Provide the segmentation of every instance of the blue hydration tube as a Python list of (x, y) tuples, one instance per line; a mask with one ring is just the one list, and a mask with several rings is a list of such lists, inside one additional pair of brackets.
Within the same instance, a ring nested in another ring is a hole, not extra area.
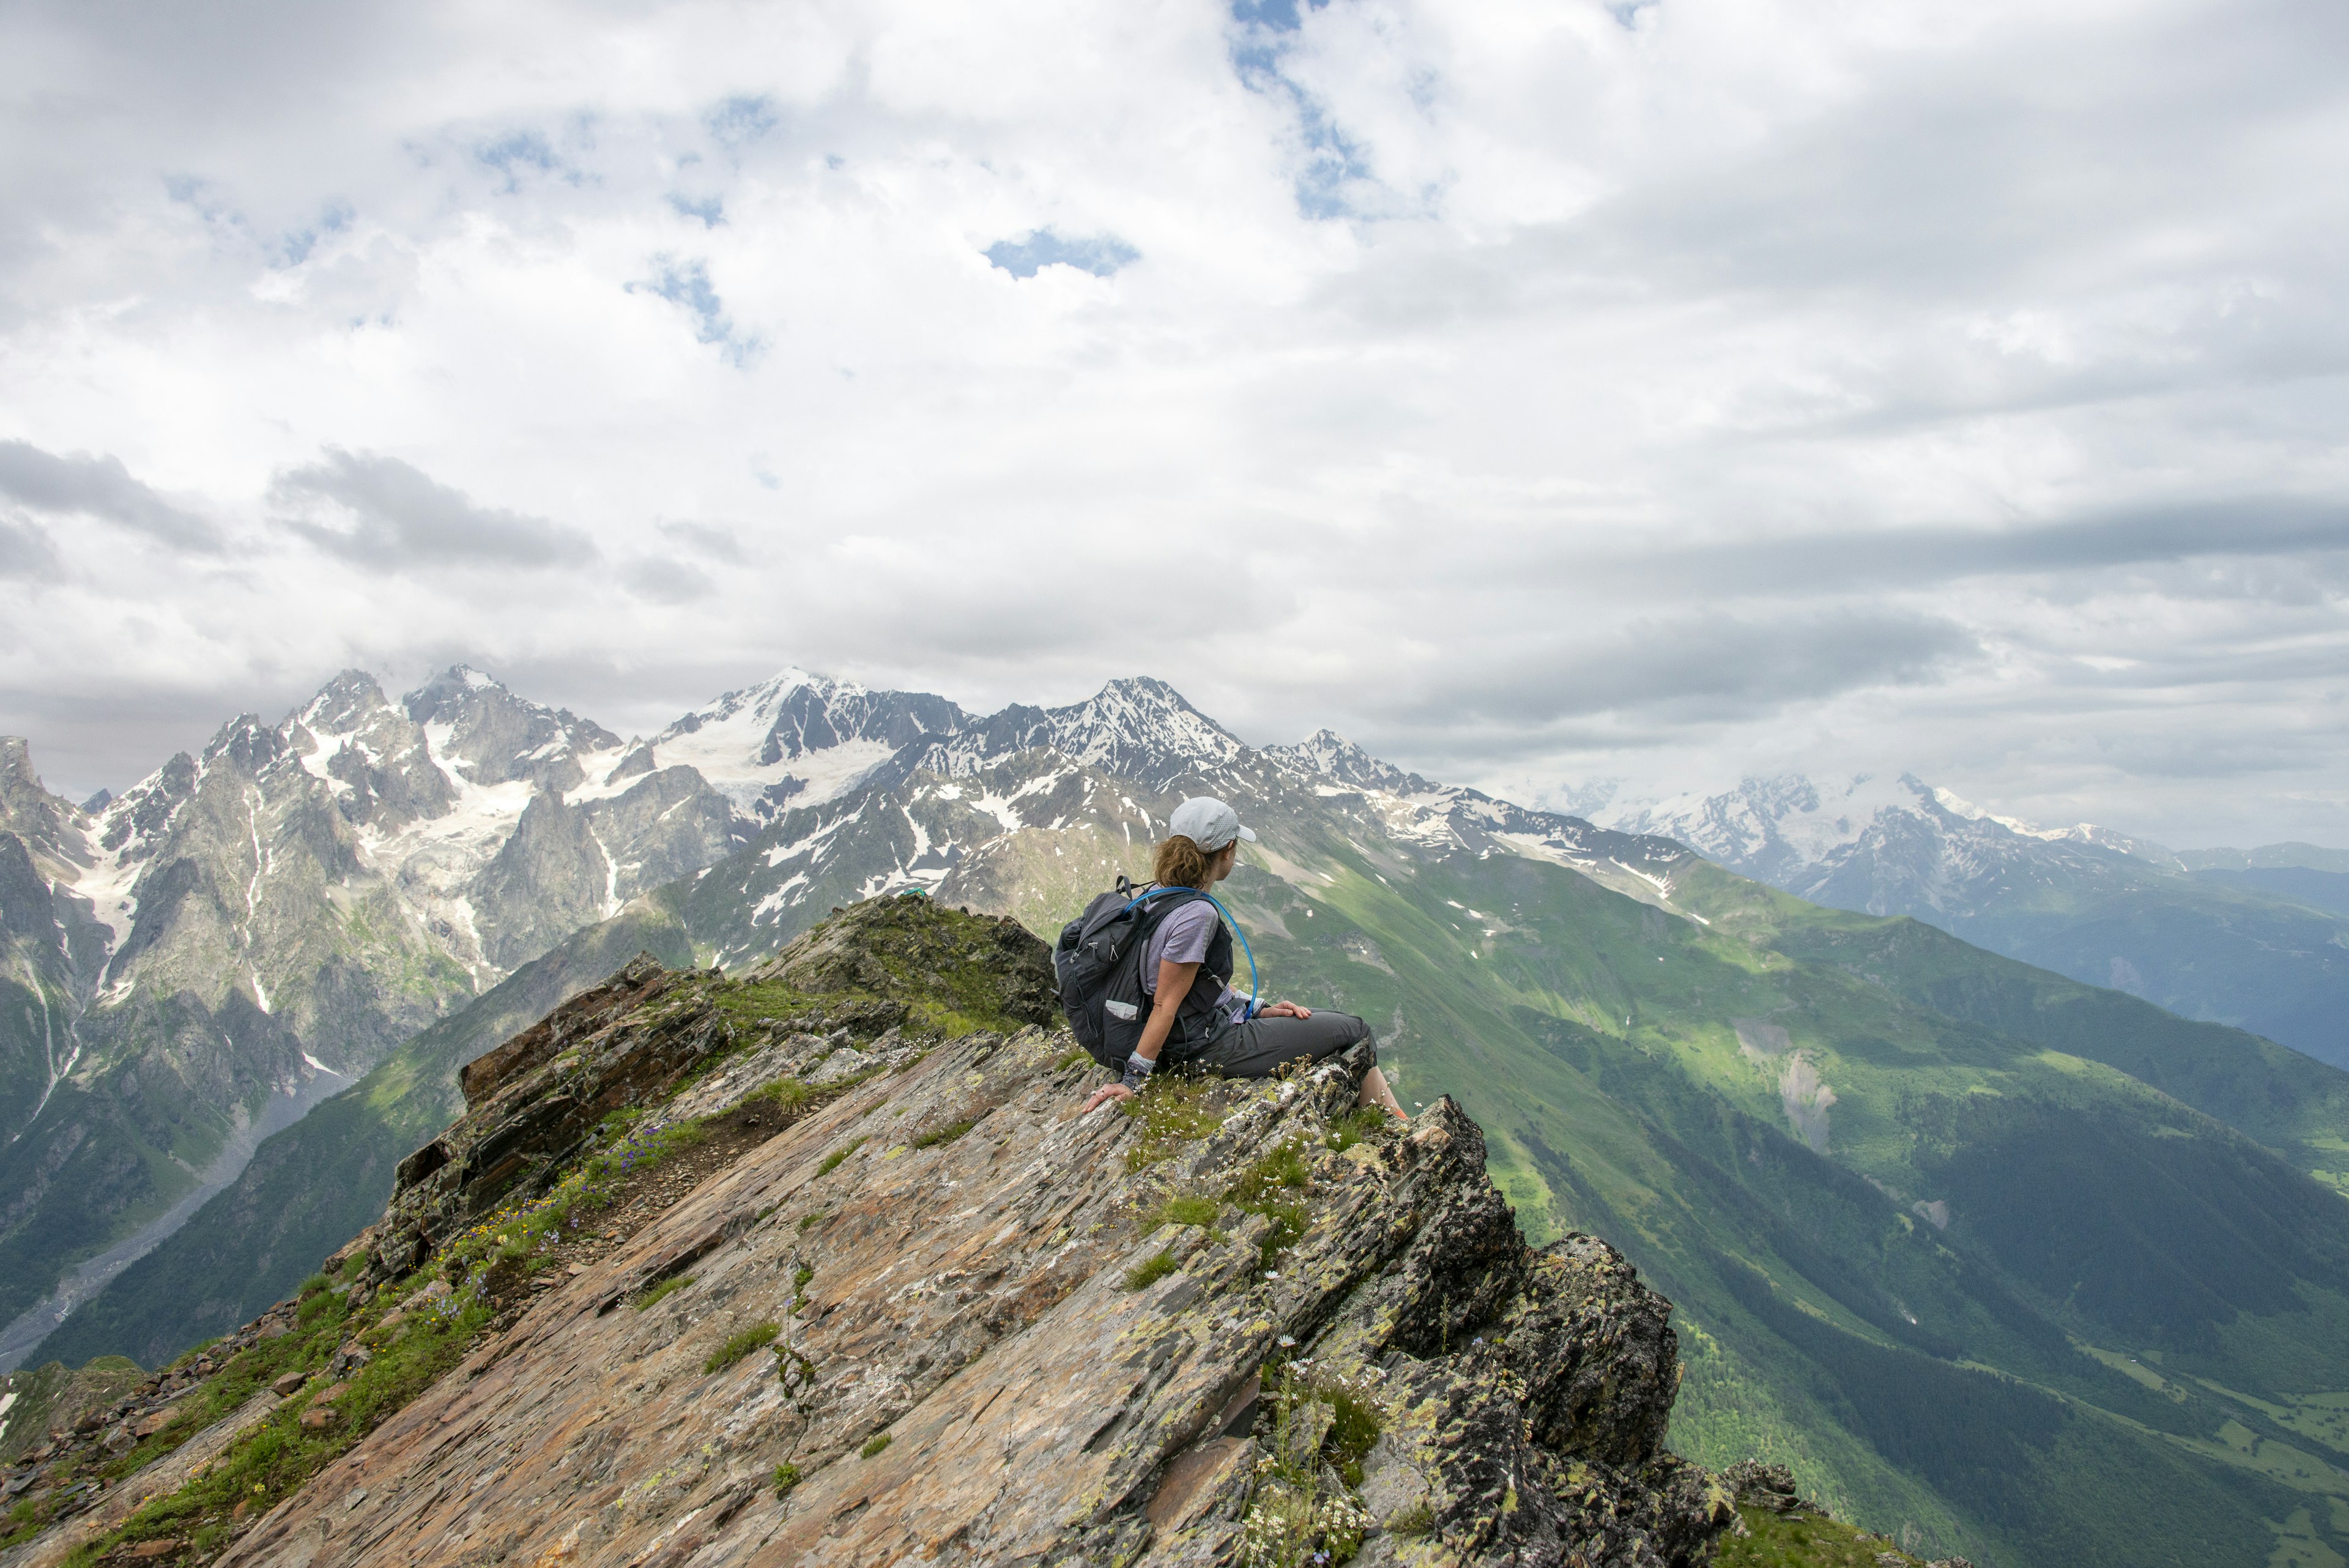
[(1256, 1016), (1260, 992), (1260, 984), (1256, 962), (1244, 931), (1227, 908), (1205, 889), (1171, 887), (1157, 887), (1145, 891), (1129, 903), (1128, 909), (1162, 893), (1186, 891), (1197, 893), (1217, 909), (1240, 942), (1250, 967), (1251, 989), (1245, 1016), (1251, 1019)]
[(1219, 910), (1239, 941), (1249, 963), (1251, 977), (1251, 989), (1245, 1017), (1254, 1019), (1258, 1005), (1259, 983), (1256, 963), (1245, 933), (1228, 909), (1211, 895), (1201, 889), (1195, 889)]

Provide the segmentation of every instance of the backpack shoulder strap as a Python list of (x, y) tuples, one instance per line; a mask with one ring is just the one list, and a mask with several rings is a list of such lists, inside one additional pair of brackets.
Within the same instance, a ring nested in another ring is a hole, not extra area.
[(1133, 903), (1142, 909), (1142, 919), (1145, 928), (1153, 928), (1168, 915), (1185, 905), (1209, 898), (1204, 892), (1185, 887), (1152, 885), (1139, 892)]
[(1152, 886), (1138, 889), (1134, 897), (1108, 914), (1101, 923), (1102, 929), (1124, 922), (1127, 933), (1119, 939), (1121, 945), (1138, 954), (1160, 924), (1176, 909), (1203, 897), (1195, 889), (1177, 887), (1165, 888)]
[(1071, 924), (1078, 931), (1074, 940), (1090, 940), (1102, 932), (1121, 931), (1115, 940), (1122, 944), (1154, 928), (1158, 920), (1188, 899), (1174, 895), (1196, 895), (1195, 889), (1134, 885), (1121, 876), (1118, 887), (1097, 897)]

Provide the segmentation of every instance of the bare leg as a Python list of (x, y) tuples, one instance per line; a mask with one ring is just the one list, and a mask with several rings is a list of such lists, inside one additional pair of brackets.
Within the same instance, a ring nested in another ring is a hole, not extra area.
[(1364, 1106), (1375, 1105), (1382, 1106), (1397, 1118), (1407, 1120), (1407, 1116), (1395, 1099), (1381, 1070), (1375, 1065), (1368, 1070), (1361, 1085), (1358, 1105)]

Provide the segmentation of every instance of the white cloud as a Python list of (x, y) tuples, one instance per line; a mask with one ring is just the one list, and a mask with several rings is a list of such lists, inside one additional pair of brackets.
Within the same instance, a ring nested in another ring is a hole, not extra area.
[(788, 660), (988, 702), (1072, 698), (1115, 672), (1156, 672), (1254, 739), (1335, 723), (1404, 763), (1529, 792), (1599, 774), (1681, 787), (1770, 765), (1913, 767), (2010, 810), (2105, 817), (2161, 837), (2349, 836), (2341, 722), (2349, 691), (2343, 389), (2349, 355), (2332, 192), (2349, 188), (2349, 39), (2335, 8), (2282, 4), (1854, 5), (1717, 0), (1500, 8), (1370, 0), (1216, 5), (563, 5), (15, 8), (0, 16), (0, 432), (52, 500), (0, 497), (0, 728), (28, 730), (61, 782), (117, 784), (233, 707), (283, 701), (352, 661), (398, 675), (457, 654), (628, 732)]
[(286, 512), (284, 526), (325, 551), (367, 567), (408, 571), (465, 570), (488, 566), (518, 568), (582, 566), (594, 559), (594, 546), (582, 532), (547, 520), (481, 505), (398, 458), (328, 448), (319, 461), (277, 473), (269, 488), (271, 504)]

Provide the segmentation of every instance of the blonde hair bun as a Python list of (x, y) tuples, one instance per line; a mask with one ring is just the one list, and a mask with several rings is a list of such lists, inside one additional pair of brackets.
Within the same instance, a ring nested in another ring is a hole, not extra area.
[(1208, 884), (1210, 858), (1192, 838), (1175, 834), (1161, 841), (1154, 853), (1153, 876), (1157, 884), (1204, 889)]

